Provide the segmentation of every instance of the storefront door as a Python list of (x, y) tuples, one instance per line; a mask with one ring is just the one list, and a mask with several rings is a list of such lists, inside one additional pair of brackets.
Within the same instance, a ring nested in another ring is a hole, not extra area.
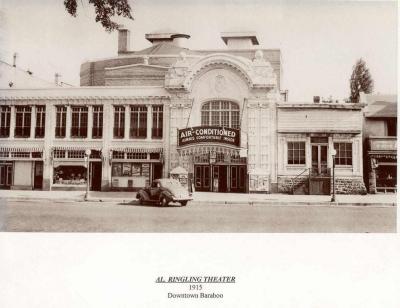
[(210, 191), (210, 165), (195, 165), (194, 168), (195, 186), (195, 190), (198, 191)]
[(12, 165), (10, 164), (1, 164), (0, 167), (0, 188), (9, 188), (12, 184)]
[(328, 149), (327, 145), (312, 145), (312, 175), (327, 175), (328, 171), (327, 166), (327, 149)]
[(42, 189), (43, 177), (43, 162), (39, 161), (37, 161), (35, 162), (34, 173), (34, 189)]
[(228, 177), (227, 176), (227, 172), (228, 166), (224, 165), (215, 165), (211, 168), (213, 168), (213, 180), (212, 185), (213, 183), (212, 191), (217, 192), (226, 192), (228, 191), (227, 182)]
[(230, 191), (233, 192), (245, 192), (246, 190), (246, 166), (242, 165), (232, 165), (234, 166), (230, 166)]
[(312, 145), (312, 167), (310, 181), (310, 195), (330, 195), (330, 176), (329, 171), (327, 167), (328, 146), (323, 144)]
[(96, 191), (100, 191), (101, 189), (102, 170), (102, 163), (100, 162), (91, 162), (91, 190)]

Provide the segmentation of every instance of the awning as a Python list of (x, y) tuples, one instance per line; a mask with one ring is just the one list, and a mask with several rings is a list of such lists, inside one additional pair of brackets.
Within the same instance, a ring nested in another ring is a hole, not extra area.
[(52, 148), (54, 150), (59, 150), (76, 151), (86, 151), (88, 149), (97, 151), (101, 151), (103, 149), (100, 147), (86, 146), (57, 146)]
[(54, 161), (53, 163), (53, 167), (66, 166), (81, 166), (86, 167), (86, 163), (83, 161)]
[(141, 148), (129, 148), (123, 147), (125, 148), (113, 148), (110, 150), (117, 152), (136, 153), (161, 153), (163, 152), (163, 148), (158, 147), (156, 148), (145, 148), (147, 147)]
[(198, 155), (210, 153), (214, 152), (216, 153), (220, 153), (227, 154), (232, 156), (237, 155), (239, 155), (240, 151), (240, 148), (234, 148), (221, 145), (202, 145), (198, 144), (198, 145), (181, 148), (177, 148), (178, 153), (182, 156), (194, 155)]
[(43, 151), (43, 147), (0, 147), (0, 152), (41, 152)]

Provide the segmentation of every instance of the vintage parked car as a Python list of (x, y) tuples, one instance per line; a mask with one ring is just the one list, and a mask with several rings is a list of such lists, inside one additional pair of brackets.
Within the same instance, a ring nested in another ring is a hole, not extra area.
[(164, 179), (157, 179), (152, 182), (151, 186), (139, 190), (136, 197), (141, 205), (147, 202), (158, 204), (162, 206), (166, 206), (172, 202), (179, 202), (182, 206), (186, 206), (188, 201), (193, 199), (191, 195), (186, 188), (183, 187), (179, 181), (175, 179), (166, 178)]

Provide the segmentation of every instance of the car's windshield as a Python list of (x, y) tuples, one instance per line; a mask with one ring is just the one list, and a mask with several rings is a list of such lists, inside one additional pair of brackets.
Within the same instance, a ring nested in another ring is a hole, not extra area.
[(175, 179), (162, 179), (160, 181), (163, 187), (170, 189), (176, 188), (178, 187), (182, 187), (179, 181)]

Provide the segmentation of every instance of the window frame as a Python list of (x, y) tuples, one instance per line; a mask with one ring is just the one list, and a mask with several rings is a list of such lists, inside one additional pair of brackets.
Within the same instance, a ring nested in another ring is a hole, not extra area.
[(206, 102), (202, 104), (201, 109), (201, 125), (206, 126), (227, 127), (235, 129), (240, 129), (240, 108), (239, 104), (233, 101), (227, 100), (212, 100)]
[[(14, 137), (17, 138), (29, 138), (31, 133), (32, 111), (32, 106), (24, 105), (22, 106), (15, 106), (15, 132)], [(18, 125), (20, 121), (21, 125)]]
[[(287, 157), (286, 162), (288, 166), (305, 166), (306, 164), (306, 142), (304, 141), (290, 141), (290, 140), (286, 142), (287, 153)], [(296, 148), (295, 145), (299, 145)], [(291, 155), (288, 153), (292, 153)], [(292, 145), (293, 147), (289, 146)]]
[(93, 118), (92, 125), (92, 138), (95, 139), (101, 139), (103, 136), (103, 105), (99, 105), (97, 106), (93, 106), (92, 111)]
[(67, 106), (63, 105), (54, 106), (56, 107), (56, 119), (55, 134), (55, 138), (65, 138), (66, 136), (66, 130), (67, 110)]
[(41, 106), (36, 106), (36, 114), (35, 133), (35, 138), (44, 138), (45, 136), (45, 131), (46, 111), (46, 106), (44, 105), (39, 105)]
[(147, 117), (148, 109), (146, 105), (133, 105), (135, 106), (130, 106), (130, 138), (144, 139), (147, 138)]
[(125, 111), (125, 106), (114, 106), (114, 115), (113, 138), (116, 139), (123, 139), (125, 134), (124, 134), (126, 122), (125, 124), (125, 115), (126, 109)]
[[(353, 166), (353, 143), (350, 141), (342, 141), (336, 142), (334, 140), (334, 149), (336, 150), (335, 161), (335, 166), (342, 167), (347, 167), (349, 168)], [(341, 156), (342, 153), (346, 153), (344, 157)], [(350, 160), (350, 164), (347, 164), (348, 160)], [(344, 146), (344, 150), (340, 148)], [(350, 156), (347, 155), (347, 153), (350, 153)], [(346, 163), (341, 163), (344, 161)], [(350, 150), (347, 148), (350, 147)]]
[(11, 107), (9, 106), (1, 106), (0, 109), (0, 138), (6, 138), (10, 137), (10, 133), (11, 115)]

